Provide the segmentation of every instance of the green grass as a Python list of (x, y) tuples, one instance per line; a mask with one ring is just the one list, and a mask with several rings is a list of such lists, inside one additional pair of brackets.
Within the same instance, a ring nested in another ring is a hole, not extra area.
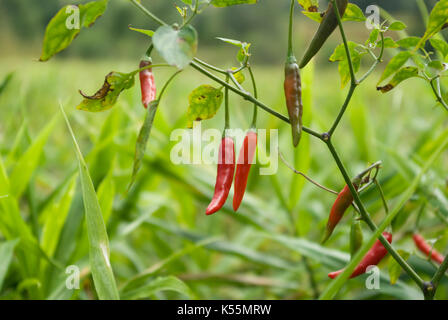
[[(29, 61), (7, 59), (0, 61), (0, 74), (16, 71), (0, 98), (0, 299), (90, 299), (115, 297), (114, 281), (121, 298), (168, 299), (172, 298), (209, 299), (311, 299), (313, 294), (302, 256), (308, 257), (319, 291), (323, 292), (331, 283), (326, 274), (345, 265), (349, 262), (349, 230), (354, 211), (350, 210), (324, 247), (319, 245), (334, 196), (319, 189), (293, 173), (280, 162), (278, 174), (274, 176), (259, 176), (257, 164), (253, 169), (243, 204), (238, 214), (233, 212), (229, 201), (223, 211), (209, 217), (204, 214), (213, 191), (215, 168), (210, 165), (172, 165), (169, 156), (171, 147), (170, 134), (176, 128), (185, 128), (189, 93), (200, 84), (214, 84), (192, 70), (185, 71), (172, 83), (159, 108), (142, 167), (132, 191), (125, 193), (131, 177), (135, 140), (146, 113), (140, 104), (138, 86), (124, 93), (113, 110), (96, 114), (77, 111), (74, 107), (82, 100), (77, 90), (92, 94), (111, 70), (126, 72), (135, 69), (135, 64), (120, 61), (92, 62), (56, 60), (45, 64)], [(383, 167), (379, 176), (390, 206), (394, 206), (446, 135), (447, 115), (436, 103), (429, 86), (420, 80), (410, 80), (386, 95), (375, 91), (377, 73), (357, 89), (348, 111), (334, 137), (334, 143), (352, 177), (372, 162), (383, 160)], [(437, 159), (423, 178), (415, 195), (394, 220), (394, 247), (412, 252), (409, 261), (423, 278), (428, 279), (436, 269), (416, 254), (411, 238), (420, 203), (430, 200), (418, 225), (427, 238), (437, 239), (436, 248), (443, 252), (448, 242), (448, 233), (433, 209), (447, 200), (446, 168), (447, 152)], [(290, 163), (327, 187), (337, 190), (343, 188), (343, 179), (324, 144), (306, 135), (297, 150), (292, 150), (289, 127), (260, 110), (258, 127), (279, 129), (281, 150)], [(304, 75), (305, 125), (322, 132), (330, 127), (345, 97), (334, 65)], [(336, 297), (340, 299), (397, 299), (422, 298), (418, 288), (403, 274), (397, 284), (389, 285), (386, 261), (381, 264), (381, 290), (366, 290), (363, 276), (347, 282)], [(260, 93), (260, 100), (284, 115), (281, 66), (254, 66)], [(253, 105), (231, 95), (231, 127), (246, 129), (250, 123)], [(373, 187), (361, 195), (375, 221), (379, 224), (385, 216), (379, 195)], [(65, 109), (89, 171), (81, 170), (79, 179), (77, 154), (58, 105)], [(80, 266), (82, 287), (78, 290), (67, 290), (65, 268), (70, 265)], [(107, 261), (101, 260), (101, 243), (110, 241), (110, 261), (113, 271), (100, 280), (95, 276), (107, 267)], [(204, 128), (223, 128), (224, 111), (221, 107), (216, 117), (203, 123)], [(156, 69), (156, 77), (160, 88), (171, 72)], [(448, 299), (446, 279), (437, 294), (438, 299)], [(293, 235), (288, 213), (293, 215), (298, 236)], [(107, 235), (96, 228), (102, 220), (106, 223)], [(364, 227), (366, 240), (372, 234)], [(97, 193), (90, 188), (90, 179)]]

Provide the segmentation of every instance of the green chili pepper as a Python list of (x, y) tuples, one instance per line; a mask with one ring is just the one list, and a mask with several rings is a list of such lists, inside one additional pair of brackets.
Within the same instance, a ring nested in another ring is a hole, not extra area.
[[(316, 54), (321, 48), (326, 41), (336, 28), (338, 26), (338, 22), (337, 17), (331, 1), (328, 7), (324, 14), (323, 18), (319, 27), (316, 33), (313, 38), (311, 43), (303, 57), (301, 61), (299, 66), (302, 70), (308, 63)], [(348, 4), (348, 0), (336, 0), (341, 18), (344, 14)]]
[(350, 249), (351, 257), (353, 257), (362, 245), (363, 243), (363, 235), (361, 226), (360, 221), (356, 220), (355, 219), (351, 226), (350, 237)]

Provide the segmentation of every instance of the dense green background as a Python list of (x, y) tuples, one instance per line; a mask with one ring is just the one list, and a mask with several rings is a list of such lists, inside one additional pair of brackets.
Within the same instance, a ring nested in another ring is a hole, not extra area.
[[(229, 205), (221, 212), (206, 218), (204, 211), (212, 194), (215, 175), (215, 166), (172, 165), (169, 158), (171, 131), (176, 128), (185, 128), (189, 94), (197, 85), (214, 83), (189, 68), (172, 85), (161, 105), (150, 140), (144, 166), (134, 189), (126, 194), (131, 172), (135, 140), (144, 116), (138, 86), (124, 93), (114, 109), (98, 115), (74, 110), (81, 98), (76, 91), (94, 92), (109, 71), (132, 71), (149, 43), (145, 37), (127, 30), (128, 24), (150, 28), (155, 26), (126, 1), (112, 0), (109, 9), (91, 30), (85, 30), (66, 52), (47, 63), (36, 63), (46, 22), (66, 1), (1, 0), (0, 7), (1, 40), (0, 79), (10, 71), (15, 71), (12, 81), (0, 97), (0, 153), (11, 181), (17, 179), (28, 185), (19, 199), (21, 215), (39, 242), (50, 241), (56, 246), (51, 256), (64, 267), (74, 264), (82, 268), (82, 290), (64, 290), (65, 270), (49, 265), (41, 256), (30, 272), (22, 271), (20, 254), (15, 255), (0, 292), (0, 298), (96, 298), (88, 266), (88, 250), (79, 182), (72, 177), (77, 167), (75, 151), (59, 111), (60, 102), (67, 112), (97, 188), (111, 242), (111, 261), (122, 297), (167, 298), (238, 299), (311, 299), (313, 295), (302, 256), (307, 256), (320, 292), (330, 283), (327, 273), (345, 265), (348, 260), (350, 223), (355, 213), (351, 209), (324, 248), (319, 245), (334, 196), (308, 183), (281, 164), (276, 176), (258, 176), (258, 166), (254, 166), (243, 205), (236, 215)], [(380, 178), (391, 206), (437, 147), (437, 141), (446, 136), (447, 114), (435, 101), (429, 86), (420, 79), (410, 80), (386, 95), (375, 90), (379, 74), (373, 74), (357, 91), (334, 138), (334, 143), (352, 176), (372, 162), (382, 160), (384, 165)], [(253, 67), (259, 84), (260, 100), (281, 113), (285, 113), (282, 87), (286, 37), (287, 0), (279, 7), (276, 0), (264, 0), (259, 5), (220, 9), (212, 8), (194, 23), (200, 34), (199, 55), (222, 67), (234, 65), (234, 49), (214, 39), (217, 35), (254, 42)], [(436, 215), (446, 214), (446, 166), (448, 155), (444, 153), (423, 180), (419, 192), (404, 208), (394, 226), (394, 247), (413, 253), (409, 261), (423, 278), (428, 279), (436, 269), (416, 253), (410, 237), (424, 193), (438, 191), (441, 212), (428, 204), (420, 221), (421, 232), (429, 239), (437, 239), (436, 248), (445, 252), (448, 236), (446, 225)], [(332, 49), (341, 39), (336, 32), (318, 57), (318, 67), (311, 65), (304, 72), (305, 124), (319, 131), (328, 130), (345, 97), (346, 89), (342, 91), (336, 65), (327, 62)], [(294, 166), (336, 191), (343, 187), (343, 180), (327, 149), (321, 142), (306, 136), (297, 150), (292, 150), (289, 127), (264, 112), (260, 112), (259, 128), (279, 128), (281, 150)], [(364, 276), (349, 281), (336, 298), (342, 299), (399, 299), (422, 298), (417, 288), (403, 273), (397, 285), (388, 284), (388, 259), (381, 264), (381, 290), (365, 290)], [(43, 129), (56, 114), (56, 126), (51, 132), (40, 157), (31, 157), (30, 166), (37, 165), (29, 178), (13, 171)], [(421, 35), (423, 24), (413, 1), (378, 1), (409, 25), (409, 34)], [(232, 127), (248, 128), (252, 105), (231, 95)], [(296, 50), (299, 57), (317, 25), (296, 13)], [(176, 276), (187, 284), (193, 293), (177, 288), (181, 293), (153, 291), (154, 278)], [(361, 195), (376, 222), (382, 221), (384, 214), (377, 191), (371, 189)], [(171, 0), (142, 1), (167, 20), (176, 16)], [(362, 41), (369, 35), (363, 24), (346, 23), (348, 38)], [(161, 262), (163, 266), (135, 283), (136, 292), (122, 289), (129, 280)], [(214, 119), (204, 122), (203, 127), (223, 128), (222, 108)], [(159, 88), (170, 74), (169, 70), (157, 69), (156, 77)], [(55, 218), (61, 235), (50, 233), (44, 226)], [(446, 277), (436, 297), (448, 299)], [(293, 234), (287, 212), (292, 212), (298, 237)], [(203, 239), (214, 241), (202, 247), (192, 245)], [(364, 8), (368, 1), (354, 1)], [(366, 237), (371, 233), (364, 227)]]

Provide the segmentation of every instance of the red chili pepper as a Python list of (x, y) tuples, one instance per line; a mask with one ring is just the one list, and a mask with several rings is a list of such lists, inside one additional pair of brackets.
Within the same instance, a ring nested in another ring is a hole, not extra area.
[[(154, 75), (151, 68), (141, 71), (139, 74), (141, 89), (142, 103), (146, 109), (150, 102), (156, 99), (156, 87), (155, 82)], [(141, 60), (139, 68), (143, 68), (152, 64), (151, 60)]]
[[(363, 258), (359, 264), (355, 269), (349, 278), (353, 278), (365, 273), (369, 266), (376, 265), (386, 256), (388, 252), (387, 250), (380, 241), (381, 240), (377, 240), (372, 247)], [(340, 274), (342, 273), (344, 269), (337, 271), (327, 274), (332, 279), (336, 278)], [(383, 232), (383, 236), (386, 238), (389, 243), (392, 243), (392, 234), (387, 232)]]
[(235, 171), (235, 159), (234, 142), (232, 138), (228, 137), (224, 137), (222, 140), (219, 152), (218, 158), (217, 175), (214, 194), (213, 198), (206, 211), (206, 215), (210, 215), (216, 212), (222, 208), (227, 198), (232, 184), (233, 178)]
[(441, 254), (436, 250), (429, 245), (422, 236), (418, 234), (414, 234), (413, 237), (414, 242), (417, 248), (428, 257), (430, 256), (432, 260), (441, 265), (444, 260), (444, 256)]
[(234, 211), (237, 211), (243, 199), (251, 166), (253, 158), (255, 154), (257, 143), (257, 135), (255, 131), (249, 130), (244, 140), (243, 145), (241, 149), (239, 154), (235, 177), (234, 188), (234, 192), (233, 205)]
[[(322, 242), (323, 244), (330, 237), (333, 231), (342, 218), (346, 210), (349, 208), (353, 201), (353, 197), (349, 188), (347, 184), (343, 189), (338, 195), (336, 200), (333, 205), (330, 213), (326, 228), (326, 232), (324, 238)], [(358, 182), (353, 183), (356, 190), (358, 189)]]

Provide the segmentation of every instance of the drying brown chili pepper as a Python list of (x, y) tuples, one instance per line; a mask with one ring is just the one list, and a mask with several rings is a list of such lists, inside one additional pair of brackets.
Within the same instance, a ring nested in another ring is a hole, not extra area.
[(287, 108), (291, 125), (292, 130), (293, 144), (296, 148), (300, 141), (302, 130), (302, 120), (303, 110), (301, 86), (301, 81), (299, 69), (294, 56), (289, 56), (285, 66), (285, 75), (284, 88)]
[[(342, 218), (346, 210), (349, 208), (353, 201), (353, 196), (347, 184), (338, 195), (337, 198), (332, 207), (326, 227), (326, 231), (322, 243), (326, 242), (333, 232), (333, 231)], [(357, 177), (352, 183), (357, 191), (361, 182), (361, 178)]]
[(221, 143), (219, 151), (218, 159), (217, 174), (214, 195), (209, 205), (206, 210), (206, 214), (210, 215), (220, 210), (224, 205), (229, 193), (232, 183), (235, 171), (235, 159), (234, 142), (232, 138), (224, 136)]
[[(304, 55), (299, 65), (301, 69), (305, 67), (308, 63), (315, 55), (321, 48), (326, 41), (334, 31), (338, 25), (337, 17), (331, 1), (328, 7), (323, 16), (323, 18), (317, 31), (312, 40), (310, 45)], [(335, 0), (341, 17), (343, 17), (348, 4), (348, 0)]]
[[(372, 247), (363, 258), (351, 275), (350, 278), (353, 278), (365, 273), (368, 267), (370, 266), (379, 264), (382, 259), (387, 255), (388, 251), (383, 245), (380, 240), (376, 240), (376, 241)], [(329, 278), (334, 279), (345, 270), (341, 268), (341, 270), (329, 273), (328, 276)], [(392, 243), (392, 234), (387, 232), (383, 232), (383, 236), (386, 238), (389, 243)]]
[(295, 0), (291, 0), (291, 4), (290, 15), (289, 34), (288, 53), (285, 65), (285, 74), (284, 89), (288, 113), (292, 130), (293, 147), (297, 147), (300, 141), (302, 130), (302, 123), (303, 107), (302, 100), (301, 79), (298, 64), (293, 52), (292, 43), (292, 36), (293, 16)]
[(428, 257), (429, 257), (434, 261), (441, 265), (444, 260), (444, 256), (441, 254), (436, 250), (429, 245), (423, 237), (419, 234), (415, 233), (413, 236), (413, 240), (417, 248), (424, 254)]
[[(148, 68), (143, 70), (139, 73), (141, 92), (142, 103), (146, 109), (150, 102), (156, 99), (156, 86), (153, 71), (152, 73), (152, 68)], [(143, 68), (148, 66), (152, 64), (151, 60), (141, 60), (139, 68)]]
[(247, 182), (250, 170), (255, 153), (257, 144), (257, 135), (254, 129), (250, 129), (247, 133), (240, 151), (237, 164), (235, 176), (234, 187), (233, 210), (237, 211), (243, 199), (247, 184)]

